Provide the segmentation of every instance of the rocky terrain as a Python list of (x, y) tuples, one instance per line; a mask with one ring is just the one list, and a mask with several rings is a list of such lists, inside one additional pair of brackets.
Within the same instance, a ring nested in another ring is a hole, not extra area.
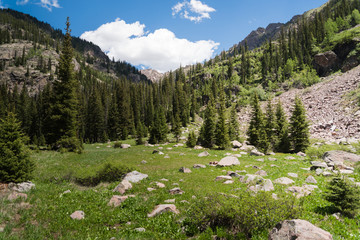
[(162, 78), (165, 75), (153, 69), (144, 69), (140, 71), (141, 73), (141, 74), (145, 75), (148, 79), (154, 83), (159, 82)]
[[(292, 89), (273, 99), (274, 105), (280, 99), (286, 112), (290, 116), (291, 107), (293, 106), (295, 96), (298, 95), (303, 102), (307, 113), (307, 117), (310, 123), (310, 129), (311, 137), (331, 141), (341, 142), (345, 138), (348, 140), (360, 138), (360, 112), (357, 98), (352, 97), (351, 92), (359, 88), (360, 80), (360, 66), (359, 66), (345, 73), (339, 73), (322, 79), (322, 82), (305, 89)], [(246, 130), (246, 125), (250, 118), (250, 109), (246, 108), (241, 111), (239, 115), (240, 121), (243, 126), (243, 130)], [(263, 103), (263, 109), (265, 110), (266, 103)]]

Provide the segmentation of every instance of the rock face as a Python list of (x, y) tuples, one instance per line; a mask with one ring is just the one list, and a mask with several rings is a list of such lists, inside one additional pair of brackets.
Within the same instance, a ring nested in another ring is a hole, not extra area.
[(176, 213), (174, 214), (179, 214), (179, 212), (174, 204), (160, 204), (162, 205), (157, 205), (153, 211), (146, 216), (150, 217), (148, 218), (153, 217), (162, 213), (170, 211), (171, 212)]
[(338, 68), (339, 63), (339, 59), (335, 52), (331, 51), (327, 51), (329, 52), (321, 53), (315, 55), (314, 60), (315, 69), (318, 71), (319, 75), (325, 75), (331, 72), (337, 68)]
[(218, 162), (218, 166), (224, 167), (227, 166), (240, 165), (240, 163), (237, 157), (231, 156), (227, 156), (229, 157), (226, 157), (222, 159)]
[(144, 70), (140, 70), (140, 73), (144, 75), (151, 81), (154, 83), (157, 83), (163, 76), (163, 74), (158, 72), (158, 71), (151, 69), (142, 69)]
[(137, 171), (132, 171), (134, 172), (131, 172), (127, 174), (126, 175), (124, 179), (125, 180), (129, 181), (130, 182), (135, 183), (139, 182), (144, 179), (149, 177), (148, 176), (147, 174), (143, 174)]
[(333, 240), (332, 236), (329, 232), (322, 230), (324, 229), (319, 228), (312, 224), (307, 221), (298, 219), (292, 220), (286, 220), (282, 222), (277, 224), (273, 229), (269, 235), (268, 240), (293, 240), (297, 239), (298, 240)]

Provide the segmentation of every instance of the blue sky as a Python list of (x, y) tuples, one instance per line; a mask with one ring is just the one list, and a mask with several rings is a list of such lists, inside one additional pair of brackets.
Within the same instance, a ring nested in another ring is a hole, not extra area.
[(97, 0), (0, 0), (0, 6), (27, 13), (41, 20), (50, 24), (55, 28), (65, 29), (66, 16), (70, 16), (72, 34), (93, 42), (101, 47), (111, 57), (129, 62), (137, 66), (141, 65), (153, 68), (163, 72), (168, 70), (177, 68), (180, 64), (184, 66), (210, 58), (222, 51), (226, 50), (246, 37), (251, 31), (261, 27), (266, 27), (269, 23), (288, 22), (293, 16), (323, 5), (327, 0), (226, 0)]

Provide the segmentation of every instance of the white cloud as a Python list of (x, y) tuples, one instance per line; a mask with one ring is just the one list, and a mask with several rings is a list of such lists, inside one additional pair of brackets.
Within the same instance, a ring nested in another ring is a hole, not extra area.
[[(40, 5), (45, 8), (47, 9), (51, 12), (53, 7), (57, 8), (61, 8), (61, 7), (58, 2), (58, 0), (41, 0)], [(26, 1), (28, 0), (24, 0)]]
[(2, 0), (0, 0), (0, 9), (4, 9), (5, 7), (3, 4)]
[(172, 9), (172, 15), (174, 16), (178, 14), (186, 19), (188, 19), (195, 22), (200, 22), (204, 19), (210, 19), (210, 13), (217, 11), (213, 8), (207, 5), (198, 0), (185, 0), (184, 2), (180, 2), (175, 5)]
[(80, 38), (90, 41), (99, 46), (103, 51), (107, 53), (110, 58), (114, 57), (117, 60), (124, 60), (136, 66), (142, 65), (164, 72), (178, 68), (180, 65), (184, 66), (201, 62), (212, 57), (219, 44), (209, 40), (204, 40), (193, 42), (186, 39), (177, 38), (175, 34), (167, 29), (158, 29), (151, 33), (145, 32), (145, 25), (138, 22), (128, 24), (123, 20), (117, 19), (113, 22), (104, 24), (94, 31), (88, 31), (83, 33)]
[(28, 0), (17, 0), (16, 3), (16, 5), (24, 5), (28, 3), (30, 1)]

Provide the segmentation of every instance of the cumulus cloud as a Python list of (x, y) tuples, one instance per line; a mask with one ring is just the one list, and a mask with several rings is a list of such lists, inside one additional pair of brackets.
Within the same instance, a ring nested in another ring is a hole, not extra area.
[(184, 66), (201, 62), (212, 57), (219, 44), (209, 40), (204, 40), (193, 42), (186, 39), (177, 38), (174, 33), (167, 29), (158, 29), (150, 33), (145, 31), (145, 25), (138, 22), (128, 24), (123, 20), (117, 19), (113, 22), (104, 24), (94, 31), (86, 31), (79, 37), (98, 45), (103, 51), (107, 53), (109, 57), (118, 60), (124, 60), (136, 66), (142, 65), (164, 72), (178, 68), (180, 65)]
[(24, 5), (28, 3), (30, 1), (28, 0), (17, 0), (16, 3), (16, 5)]
[[(57, 8), (61, 8), (61, 7), (58, 2), (58, 0), (41, 0), (40, 5), (45, 8), (47, 9), (51, 12), (53, 7)], [(26, 1), (28, 0), (24, 0)]]
[(210, 13), (217, 11), (213, 8), (207, 5), (198, 0), (185, 0), (185, 1), (177, 3), (172, 9), (172, 15), (175, 16), (178, 14), (188, 20), (196, 22), (200, 22), (204, 19), (210, 19)]

